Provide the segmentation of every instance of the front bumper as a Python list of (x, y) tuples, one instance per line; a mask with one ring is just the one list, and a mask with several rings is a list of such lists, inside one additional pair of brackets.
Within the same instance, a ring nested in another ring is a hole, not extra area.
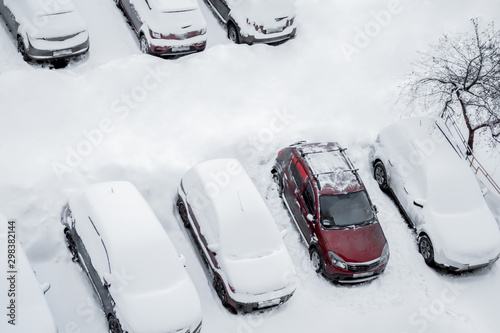
[(341, 270), (330, 264), (326, 262), (326, 270), (324, 274), (326, 278), (332, 281), (342, 283), (359, 283), (368, 281), (376, 278), (384, 272), (387, 265), (387, 263), (380, 265), (373, 269), (364, 271), (360, 271), (354, 272)]
[(281, 305), (287, 301), (292, 297), (293, 293), (277, 298), (273, 299), (267, 301), (259, 302), (244, 303), (236, 301), (229, 297), (228, 302), (231, 307), (237, 311), (240, 311), (244, 313), (248, 313), (259, 310), (262, 310), (270, 308)]
[(27, 49), (26, 54), (30, 59), (35, 60), (52, 60), (59, 59), (68, 58), (80, 55), (86, 53), (89, 49), (90, 43), (88, 38), (85, 42), (70, 47), (59, 49), (41, 49), (34, 47), (32, 43), (28, 40), (29, 44), (29, 48)]
[(444, 259), (444, 263), (435, 262), (437, 266), (443, 269), (449, 270), (453, 272), (463, 272), (476, 270), (482, 268), (487, 267), (493, 264), (500, 258), (500, 254), (494, 258), (488, 261), (488, 262), (472, 264), (465, 264), (454, 261), (448, 258)]

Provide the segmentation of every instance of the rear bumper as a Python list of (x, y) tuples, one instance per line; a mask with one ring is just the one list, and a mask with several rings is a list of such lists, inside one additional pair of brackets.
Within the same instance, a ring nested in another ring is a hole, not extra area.
[(277, 36), (266, 38), (262, 38), (251, 35), (245, 36), (241, 36), (241, 38), (240, 42), (245, 43), (251, 45), (255, 43), (261, 43), (270, 44), (283, 42), (290, 39), (294, 38), (296, 34), (296, 28), (294, 28), (291, 32), (283, 35), (281, 34)]
[(150, 54), (158, 56), (163, 56), (184, 55), (198, 52), (202, 52), (206, 47), (206, 41), (202, 41), (202, 42), (191, 44), (184, 46), (159, 45), (150, 44)]
[(36, 49), (29, 41), (29, 48), (26, 52), (26, 54), (30, 59), (35, 60), (47, 60), (68, 58), (80, 55), (86, 53), (89, 49), (90, 43), (88, 38), (86, 41), (80, 44), (66, 48), (62, 49), (52, 49), (48, 50), (42, 49)]

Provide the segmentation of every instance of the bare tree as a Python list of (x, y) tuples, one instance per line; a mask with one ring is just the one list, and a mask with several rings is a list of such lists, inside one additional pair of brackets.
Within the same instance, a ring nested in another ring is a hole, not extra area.
[(495, 31), (493, 23), (482, 28), (478, 19), (471, 19), (472, 31), (451, 36), (444, 35), (436, 45), (432, 45), (430, 53), (422, 54), (422, 58), (414, 64), (408, 81), (403, 88), (402, 92), (405, 97), (409, 99), (410, 105), (423, 100), (426, 108), (437, 110), (442, 114), (452, 112), (461, 116), (468, 130), (468, 145), (473, 150), (475, 134), (480, 132), (487, 133), (492, 143), (500, 142), (500, 31)]

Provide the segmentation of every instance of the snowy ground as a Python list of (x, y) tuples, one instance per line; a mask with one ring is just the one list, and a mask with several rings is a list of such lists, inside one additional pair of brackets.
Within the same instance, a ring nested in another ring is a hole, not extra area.
[[(25, 64), (16, 53), (14, 42), (2, 21), (0, 29), (0, 209), (8, 218), (17, 219), (20, 238), (41, 282), (50, 282), (53, 286), (46, 296), (60, 333), (88, 332), (97, 333), (106, 332), (106, 324), (90, 285), (80, 268), (72, 262), (64, 242), (59, 217), (61, 207), (73, 192), (95, 182), (114, 180), (129, 180), (137, 186), (155, 211), (180, 253), (186, 256), (188, 269), (203, 302), (204, 333), (337, 331), (356, 332), (469, 332), (491, 333), (499, 331), (500, 262), (490, 268), (458, 276), (442, 274), (428, 268), (418, 253), (412, 232), (406, 226), (393, 202), (379, 190), (371, 175), (368, 159), (369, 148), (380, 129), (407, 112), (397, 101), (398, 86), (418, 53), (446, 32), (462, 31), (469, 28), (468, 18), (480, 16), (500, 23), (500, 3), (496, 0), (383, 1), (297, 0), (299, 34), (295, 39), (277, 47), (235, 45), (226, 40), (225, 32), (204, 3), (200, 2), (208, 24), (208, 48), (203, 53), (172, 60), (164, 60), (140, 54), (137, 39), (111, 0), (74, 0), (89, 25), (91, 44), (90, 55), (60, 71)], [(184, 172), (196, 162), (216, 157), (234, 157), (240, 160), (259, 188), (280, 228), (289, 230), (285, 240), (298, 272), (299, 289), (286, 305), (261, 314), (233, 315), (222, 308), (207, 280), (203, 268), (173, 210), (175, 190)], [(391, 247), (391, 256), (387, 270), (380, 278), (370, 283), (351, 287), (331, 284), (311, 271), (307, 251), (280, 200), (272, 183), (269, 171), (278, 149), (303, 139), (311, 141), (337, 141), (346, 146), (380, 212), (379, 217)], [(490, 167), (499, 183), (498, 153), (484, 153), (484, 163)], [(360, 37), (359, 29), (368, 31), (369, 37)], [(389, 9), (393, 12), (388, 15), (373, 14)]]

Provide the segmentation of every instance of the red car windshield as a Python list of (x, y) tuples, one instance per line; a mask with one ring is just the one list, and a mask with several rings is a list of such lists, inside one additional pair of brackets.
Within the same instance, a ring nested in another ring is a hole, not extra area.
[(371, 206), (365, 191), (359, 191), (342, 194), (328, 195), (320, 195), (320, 220), (323, 227), (327, 228), (346, 227), (364, 224), (374, 220), (374, 214)]

